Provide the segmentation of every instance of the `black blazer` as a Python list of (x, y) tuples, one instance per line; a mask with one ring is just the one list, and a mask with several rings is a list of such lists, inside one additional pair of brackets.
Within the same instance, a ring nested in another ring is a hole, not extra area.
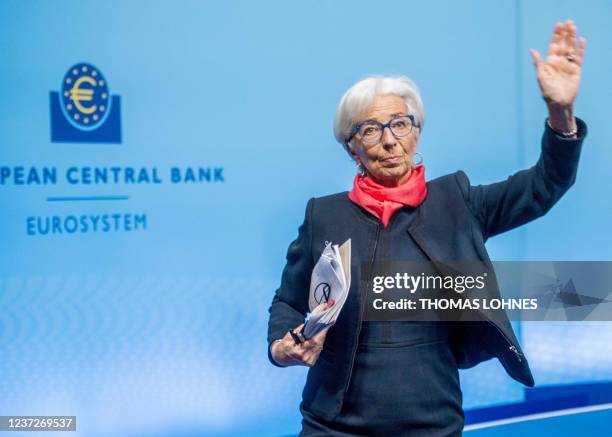
[[(582, 142), (587, 132), (586, 124), (578, 118), (578, 138), (565, 140), (546, 125), (543, 135), (541, 155), (533, 167), (516, 173), (504, 181), (488, 185), (471, 186), (468, 177), (461, 171), (427, 182), (428, 197), (417, 209), (417, 218), (405, 229), (413, 240), (434, 264), (457, 261), (490, 261), (485, 245), (487, 238), (517, 227), (543, 215), (553, 206), (575, 181)], [(327, 241), (339, 243), (352, 238), (351, 274), (353, 279), (347, 300), (336, 323), (330, 330), (318, 361), (309, 371), (303, 394), (303, 406), (324, 419), (331, 420), (339, 413), (350, 379), (362, 321), (364, 300), (358, 291), (368, 278), (359, 277), (361, 262), (372, 261), (382, 224), (365, 210), (350, 201), (346, 192), (310, 200), (297, 238), (289, 247), (280, 287), (276, 292), (269, 310), (268, 353), (271, 362), (276, 365), (270, 354), (270, 344), (285, 335), (287, 331), (303, 322), (308, 310), (308, 298), (311, 272)], [(512, 378), (530, 387), (535, 384), (529, 366), (508, 320), (491, 321), (484, 315), (482, 322), (461, 322), (458, 340), (452, 350), (459, 368), (468, 368), (496, 356)], [(394, 220), (389, 226), (402, 221)]]

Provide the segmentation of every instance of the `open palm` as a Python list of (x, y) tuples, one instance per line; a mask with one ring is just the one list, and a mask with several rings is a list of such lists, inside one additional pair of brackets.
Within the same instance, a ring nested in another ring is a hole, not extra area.
[(565, 107), (572, 106), (577, 95), (581, 76), (581, 68), (586, 42), (585, 38), (581, 38), (576, 42), (576, 26), (569, 20), (564, 23), (556, 23), (554, 30), (545, 62), (534, 48), (530, 51), (535, 65), (538, 81), (544, 100), (549, 104)]

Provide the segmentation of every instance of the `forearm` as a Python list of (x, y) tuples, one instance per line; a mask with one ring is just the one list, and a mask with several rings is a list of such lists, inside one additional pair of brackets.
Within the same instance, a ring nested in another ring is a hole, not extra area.
[(308, 302), (310, 278), (313, 266), (311, 250), (312, 242), (312, 227), (311, 223), (312, 207), (314, 199), (310, 199), (306, 209), (305, 219), (298, 231), (298, 238), (290, 244), (287, 254), (287, 263), (283, 271), (280, 288), (276, 291), (269, 310), (270, 316), (268, 326), (268, 355), (272, 364), (278, 365), (273, 359), (271, 353), (272, 342), (283, 337), (288, 331), (303, 322), (309, 308)]
[(541, 176), (545, 178), (549, 191), (551, 184), (559, 188), (554, 189), (556, 197), (560, 197), (575, 181), (582, 143), (586, 134), (586, 124), (572, 115), (573, 129), (576, 134), (571, 137), (565, 137), (558, 132), (554, 125), (552, 129), (545, 127), (545, 131), (542, 143), (542, 152), (539, 164), (540, 164), (542, 172)]
[(304, 320), (306, 313), (300, 311), (278, 298), (276, 294), (269, 309), (270, 316), (268, 323), (268, 341), (269, 343), (284, 336), (288, 330), (304, 322)]
[(486, 185), (471, 186), (468, 178), (461, 172), (457, 172), (457, 180), (470, 209), (481, 224), (485, 239), (524, 224), (545, 214), (569, 188), (575, 181), (582, 142), (587, 132), (586, 123), (576, 118), (577, 134), (572, 138), (565, 138), (546, 125), (542, 140), (540, 157), (536, 165), (528, 169), (517, 172), (504, 181)]

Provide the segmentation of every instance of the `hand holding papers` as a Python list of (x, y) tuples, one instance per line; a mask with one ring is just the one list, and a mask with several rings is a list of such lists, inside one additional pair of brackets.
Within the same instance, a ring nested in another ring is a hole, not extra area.
[(333, 325), (336, 321), (347, 298), (351, 280), (350, 271), (351, 247), (351, 240), (349, 239), (340, 246), (328, 242), (312, 272), (310, 288), (309, 301), (310, 314), (302, 331), (303, 336), (307, 339), (311, 338), (322, 330)]

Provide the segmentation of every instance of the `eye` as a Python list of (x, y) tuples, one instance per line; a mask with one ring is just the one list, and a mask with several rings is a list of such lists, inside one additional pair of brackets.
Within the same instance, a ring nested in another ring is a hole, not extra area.
[(361, 135), (364, 137), (370, 137), (378, 135), (380, 129), (376, 126), (368, 125), (370, 126), (366, 126), (362, 127), (361, 131)]

